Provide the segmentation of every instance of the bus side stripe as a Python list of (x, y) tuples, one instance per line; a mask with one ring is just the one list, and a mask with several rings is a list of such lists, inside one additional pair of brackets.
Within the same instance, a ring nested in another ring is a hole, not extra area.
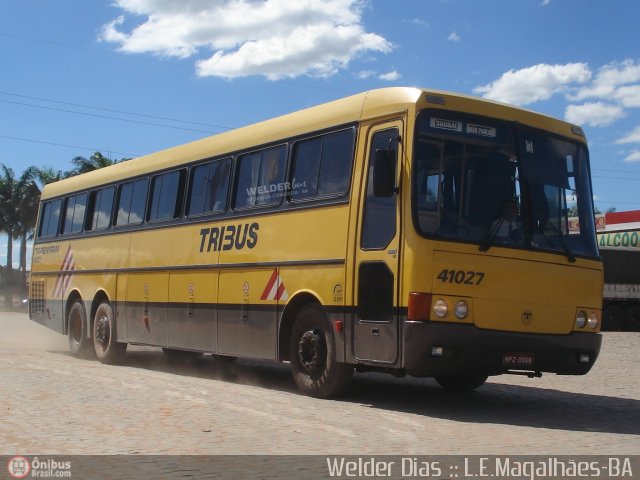
[(275, 297), (275, 292), (273, 292), (274, 287), (277, 283), (278, 275), (277, 268), (274, 268), (273, 272), (260, 298), (261, 300), (274, 299), (271, 297)]

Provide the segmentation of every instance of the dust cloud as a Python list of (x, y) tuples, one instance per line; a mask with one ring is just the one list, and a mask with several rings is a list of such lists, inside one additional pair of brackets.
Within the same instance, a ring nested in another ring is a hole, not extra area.
[(29, 319), (28, 315), (24, 313), (8, 312), (0, 312), (0, 345), (5, 345), (17, 348), (21, 348), (39, 351), (68, 351), (67, 337), (34, 322)]
[[(288, 365), (245, 359), (234, 360), (230, 358), (213, 356), (206, 354), (196, 358), (171, 358), (163, 354), (161, 348), (129, 345), (125, 356), (119, 366), (227, 382), (286, 391), (296, 391)], [(16, 350), (34, 352), (49, 352), (70, 355), (67, 337), (30, 320), (27, 314), (23, 313), (0, 311), (0, 351), (7, 355)], [(83, 359), (93, 359), (93, 356), (88, 355)]]

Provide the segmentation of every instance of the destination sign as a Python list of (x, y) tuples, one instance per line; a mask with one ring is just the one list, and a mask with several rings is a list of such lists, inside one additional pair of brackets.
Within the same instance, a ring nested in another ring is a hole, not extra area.
[(433, 129), (444, 130), (468, 136), (481, 137), (488, 139), (497, 139), (498, 133), (497, 128), (491, 126), (474, 123), (468, 123), (463, 121), (448, 119), (433, 117), (429, 118), (429, 126)]
[(467, 124), (466, 133), (469, 134), (486, 137), (495, 138), (497, 134), (496, 128), (491, 127), (473, 124)]
[(434, 118), (430, 118), (430, 127), (434, 128), (452, 131), (461, 132), (463, 131), (463, 126), (462, 122), (446, 119)]

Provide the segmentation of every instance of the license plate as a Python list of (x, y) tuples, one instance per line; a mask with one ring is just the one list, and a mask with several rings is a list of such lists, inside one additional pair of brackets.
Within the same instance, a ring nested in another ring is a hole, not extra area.
[(503, 365), (509, 367), (533, 367), (534, 363), (534, 353), (507, 353), (503, 355)]

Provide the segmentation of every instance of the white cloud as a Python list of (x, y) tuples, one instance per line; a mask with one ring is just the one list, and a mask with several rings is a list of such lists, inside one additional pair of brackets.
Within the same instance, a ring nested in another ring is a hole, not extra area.
[(372, 70), (364, 70), (366, 71), (361, 71), (356, 74), (356, 77), (359, 79), (366, 79), (370, 78), (375, 75), (376, 75), (376, 72)]
[(617, 105), (607, 104), (600, 102), (590, 102), (580, 105), (570, 105), (566, 108), (565, 115), (565, 119), (569, 122), (580, 125), (587, 125), (595, 127), (602, 127), (607, 126), (626, 115), (623, 108)]
[(412, 24), (424, 27), (429, 27), (430, 25), (425, 21), (419, 18), (414, 18), (408, 22), (412, 23)]
[(510, 70), (502, 75), (499, 79), (487, 85), (477, 87), (472, 91), (487, 98), (518, 105), (525, 105), (542, 100), (546, 100), (555, 94), (565, 92), (571, 85), (576, 83), (581, 84), (587, 82), (591, 77), (591, 71), (586, 63), (570, 63), (563, 65), (556, 65), (540, 64), (518, 70)]
[(618, 87), (613, 94), (613, 98), (621, 103), (624, 107), (631, 108), (640, 108), (640, 84), (636, 85)]
[(389, 41), (377, 34), (366, 32), (361, 22), (361, 13), (364, 6), (364, 0), (216, 0), (183, 0), (179, 2), (171, 0), (116, 0), (115, 4), (136, 21), (135, 15), (145, 17), (143, 21), (133, 28), (125, 28), (127, 17), (121, 16), (104, 26), (100, 36), (102, 40), (117, 44), (121, 51), (129, 53), (149, 53), (161, 56), (188, 58), (203, 53), (209, 57), (195, 61), (197, 75), (231, 78), (253, 75), (263, 75), (272, 80), (303, 75), (326, 77), (347, 66), (351, 60), (368, 52), (387, 53), (393, 48)]
[(637, 126), (636, 128), (623, 137), (615, 141), (617, 142), (614, 143), (619, 144), (636, 143), (640, 143), (640, 126)]
[[(568, 96), (569, 100), (578, 101), (590, 98), (607, 98), (619, 96), (620, 100), (628, 98), (631, 103), (640, 102), (638, 98), (640, 94), (637, 90), (639, 86), (631, 87), (622, 87), (622, 86), (640, 82), (640, 64), (636, 64), (633, 60), (627, 60), (620, 62), (612, 62), (600, 68), (592, 83), (580, 89), (573, 95)], [(619, 87), (626, 88), (618, 95)]]
[(550, 0), (543, 0), (541, 4), (541, 6), (546, 6), (550, 4)]
[(634, 150), (623, 160), (626, 162), (640, 162), (640, 150)]
[(378, 79), (386, 81), (395, 81), (402, 77), (401, 76), (398, 72), (394, 70), (384, 74), (378, 75)]
[(455, 42), (459, 42), (461, 39), (457, 32), (455, 31), (449, 35), (449, 36), (447, 40), (450, 41)]

